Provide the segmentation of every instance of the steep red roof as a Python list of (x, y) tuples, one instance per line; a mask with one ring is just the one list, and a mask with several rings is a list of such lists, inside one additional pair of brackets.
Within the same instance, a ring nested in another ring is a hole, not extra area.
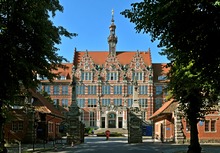
[[(88, 51), (88, 54), (92, 59), (95, 64), (97, 64), (101, 65), (105, 63), (107, 58), (109, 54), (109, 52), (107, 51)], [(126, 65), (124, 64), (130, 64), (131, 61), (137, 52), (131, 52), (129, 51), (123, 52), (117, 51), (119, 52), (116, 52), (117, 59), (119, 60), (120, 64)], [(146, 65), (151, 65), (152, 61), (151, 60), (151, 56), (149, 51), (145, 51), (147, 52), (139, 52), (143, 59)], [(74, 65), (77, 65), (79, 63), (86, 52), (87, 51), (75, 51), (74, 58)]]
[(152, 119), (158, 116), (166, 114), (170, 114), (171, 113), (177, 108), (178, 102), (173, 100), (172, 98), (171, 101), (170, 99), (167, 103), (166, 101), (162, 106), (163, 107), (161, 107), (148, 119)]
[(44, 98), (40, 93), (33, 91), (35, 90), (30, 89), (29, 90), (34, 98), (38, 99), (39, 100), (35, 101), (33, 105), (35, 106), (35, 110), (38, 111), (45, 113), (49, 113), (60, 117), (64, 117), (62, 113), (60, 112), (62, 111), (57, 110), (52, 103), (48, 102), (46, 98)]
[(51, 71), (54, 73), (58, 73), (60, 76), (64, 76), (68, 78), (68, 76), (70, 80), (71, 79), (72, 69), (73, 64), (71, 63), (63, 63), (61, 64), (67, 67), (65, 69), (61, 68), (59, 68), (56, 70)]

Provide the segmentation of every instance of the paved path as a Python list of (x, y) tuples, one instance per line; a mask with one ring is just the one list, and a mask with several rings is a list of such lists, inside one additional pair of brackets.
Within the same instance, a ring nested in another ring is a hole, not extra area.
[[(143, 143), (139, 144), (128, 144), (127, 137), (115, 138), (111, 137), (110, 140), (106, 141), (104, 137), (86, 137), (84, 143), (79, 145), (73, 146), (75, 147), (67, 146), (63, 147), (62, 143), (55, 145), (57, 146), (56, 151), (54, 149), (52, 144), (50, 143), (46, 144), (46, 148), (50, 148), (50, 151), (44, 151), (47, 153), (55, 153), (53, 152), (62, 153), (185, 153), (187, 152), (188, 144), (182, 145), (178, 145), (171, 143), (162, 143), (158, 141), (154, 141), (151, 139), (143, 138)], [(203, 149), (201, 153), (220, 153), (220, 145), (218, 144), (207, 144), (205, 145), (201, 145)], [(32, 146), (31, 144), (27, 145), (23, 144), (24, 150), (31, 150)], [(43, 147), (42, 144), (36, 144), (35, 146), (37, 150), (38, 149)], [(16, 150), (11, 150), (7, 153), (18, 153), (18, 149), (14, 149)], [(65, 143), (65, 139), (63, 142)]]
[[(102, 137), (89, 137), (85, 138), (85, 143), (72, 147), (68, 147), (64, 150), (60, 150), (59, 153), (68, 153), (72, 152), (77, 153), (180, 153), (187, 152), (188, 144), (182, 145), (178, 145), (170, 143), (162, 143), (158, 141), (152, 141), (152, 139), (143, 139), (143, 143), (139, 144), (128, 144), (127, 139), (127, 137), (121, 138), (112, 138), (111, 137), (109, 141), (104, 140), (106, 139)], [(206, 144), (207, 145), (202, 145), (203, 151), (202, 149), (202, 153), (220, 153), (220, 145), (218, 144), (214, 144), (210, 145)]]

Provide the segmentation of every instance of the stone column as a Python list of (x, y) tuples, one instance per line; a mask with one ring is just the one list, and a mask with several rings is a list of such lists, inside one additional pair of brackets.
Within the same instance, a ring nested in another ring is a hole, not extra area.
[(81, 126), (82, 128), (81, 123), (79, 120), (80, 112), (79, 113), (79, 108), (75, 102), (72, 102), (71, 106), (69, 107), (69, 111), (67, 115), (67, 123), (68, 127), (67, 132), (67, 143), (71, 145), (72, 143), (74, 144), (78, 144), (82, 142), (81, 134), (81, 132), (82, 134), (81, 129), (82, 131)]
[(133, 88), (133, 103), (131, 108), (127, 110), (128, 112), (128, 143), (142, 143), (142, 122), (141, 111), (138, 99), (138, 86), (136, 78), (134, 79)]
[(183, 144), (184, 142), (184, 136), (182, 123), (181, 114), (178, 109), (179, 108), (177, 108), (174, 113), (175, 113), (174, 116), (175, 133), (175, 142), (178, 144)]

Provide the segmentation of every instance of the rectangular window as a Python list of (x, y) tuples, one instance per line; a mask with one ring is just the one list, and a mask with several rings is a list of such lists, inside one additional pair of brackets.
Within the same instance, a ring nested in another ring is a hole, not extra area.
[(62, 99), (62, 107), (68, 107), (68, 99)]
[(139, 99), (139, 104), (142, 108), (146, 108), (147, 106), (147, 99)]
[(85, 99), (77, 99), (77, 103), (80, 108), (81, 108), (85, 107)]
[(135, 78), (135, 76), (137, 80), (143, 80), (143, 72), (133, 72), (132, 80), (136, 79)]
[(68, 95), (68, 85), (63, 85), (62, 88), (62, 94), (64, 95)]
[(94, 112), (90, 112), (89, 114), (90, 122), (90, 126), (93, 126), (91, 127), (95, 126), (95, 113)]
[(205, 120), (205, 130), (206, 132), (211, 131), (209, 129), (209, 125), (210, 121), (209, 120)]
[(96, 86), (94, 85), (89, 85), (88, 88), (88, 94), (96, 94)]
[(37, 88), (37, 92), (41, 92), (42, 90), (42, 84), (39, 84)]
[(12, 122), (12, 130), (15, 131), (22, 131), (23, 129), (23, 122), (21, 121), (14, 121), (16, 122)]
[(81, 80), (92, 80), (92, 73), (90, 72), (81, 72)]
[(117, 106), (122, 106), (122, 99), (114, 99), (114, 105)]
[(110, 86), (109, 85), (106, 85), (102, 86), (102, 94), (110, 94)]
[(53, 122), (48, 122), (48, 133), (52, 133), (53, 131)]
[(167, 76), (163, 75), (159, 76), (158, 75), (158, 80), (166, 80)]
[(66, 76), (60, 76), (60, 80), (66, 80)]
[(133, 103), (133, 99), (127, 99), (127, 106), (130, 107), (131, 107)]
[(55, 106), (58, 106), (59, 104), (59, 99), (53, 99), (53, 102)]
[(114, 86), (114, 94), (119, 94), (117, 95), (122, 94), (122, 86)]
[(156, 95), (158, 95), (162, 94), (162, 90), (163, 90), (162, 86), (156, 86)]
[(155, 111), (159, 109), (162, 105), (162, 98), (156, 98), (155, 101)]
[(132, 95), (133, 93), (133, 85), (128, 85), (127, 89), (128, 88), (127, 92), (128, 90), (128, 95)]
[(109, 106), (110, 104), (110, 99), (102, 99), (102, 106)]
[(88, 107), (96, 107), (96, 99), (88, 99)]
[(107, 80), (117, 80), (118, 77), (117, 72), (108, 72), (107, 75)]
[(44, 87), (44, 91), (48, 93), (49, 95), (50, 93), (50, 85), (45, 85)]
[(139, 86), (139, 94), (143, 94), (141, 95), (146, 94), (147, 94), (147, 86)]
[(142, 120), (144, 120), (145, 122), (146, 116), (146, 112), (144, 111), (141, 112), (142, 116)]
[(81, 95), (85, 94), (85, 86), (83, 85), (77, 85), (76, 88), (76, 94), (78, 95), (82, 94)]
[(216, 120), (211, 120), (211, 130), (212, 132), (216, 131)]
[(58, 95), (59, 93), (59, 87), (60, 86), (57, 85), (53, 86), (53, 93), (54, 95)]
[(85, 76), (84, 80), (92, 80), (92, 73), (90, 72), (85, 72)]

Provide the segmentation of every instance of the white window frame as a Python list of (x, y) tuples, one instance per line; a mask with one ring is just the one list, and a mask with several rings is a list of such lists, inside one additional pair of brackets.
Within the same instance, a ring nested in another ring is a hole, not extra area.
[(97, 86), (95, 85), (88, 85), (88, 93), (89, 95), (93, 95), (97, 93), (96, 90), (97, 90)]
[(95, 99), (88, 99), (88, 107), (97, 107), (97, 100)]
[(147, 99), (139, 99), (139, 105), (143, 108), (147, 108), (148, 104), (147, 103)]

